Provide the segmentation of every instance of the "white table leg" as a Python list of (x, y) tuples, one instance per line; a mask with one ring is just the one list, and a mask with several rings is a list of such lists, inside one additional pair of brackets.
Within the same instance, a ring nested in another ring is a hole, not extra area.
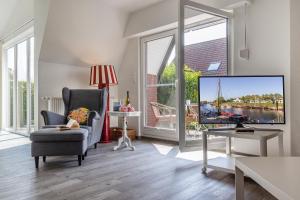
[(281, 135), (278, 135), (278, 142), (279, 152), (279, 156), (284, 156), (283, 140), (283, 134), (279, 134)]
[(207, 136), (206, 132), (203, 132), (202, 134), (203, 150), (203, 165), (202, 172), (205, 173), (206, 173), (207, 167)]
[(113, 147), (114, 152), (115, 151), (122, 147), (123, 141), (123, 136), (119, 138), (118, 141), (118, 145)]
[(244, 200), (244, 175), (243, 171), (242, 171), (237, 167), (235, 167), (235, 184), (236, 196), (236, 200)]
[(231, 155), (231, 137), (226, 137), (226, 153), (227, 155)]
[(267, 156), (267, 139), (266, 138), (262, 138), (260, 141), (260, 156), (265, 157)]
[(132, 145), (131, 140), (128, 136), (125, 138), (125, 140), (126, 142), (124, 143), (128, 144), (128, 147), (131, 148), (132, 151), (136, 150), (134, 149), (136, 148)]
[(123, 144), (127, 147), (131, 148), (132, 151), (136, 150), (134, 149), (136, 148), (132, 145), (131, 140), (128, 136), (127, 131), (127, 119), (128, 118), (124, 117), (123, 122), (123, 132), (122, 137), (120, 137), (118, 141), (118, 145), (113, 148), (114, 152), (115, 151), (121, 148)]

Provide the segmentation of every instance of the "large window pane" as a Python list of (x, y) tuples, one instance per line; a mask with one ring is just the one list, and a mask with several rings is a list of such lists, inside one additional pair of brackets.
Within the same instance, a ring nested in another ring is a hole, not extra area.
[(175, 38), (172, 34), (171, 36), (161, 38), (150, 41), (146, 43), (146, 87), (145, 92), (146, 100), (145, 98), (146, 112), (146, 126), (149, 127), (175, 129), (176, 119), (176, 111), (175, 107), (176, 103), (175, 99), (175, 92), (176, 68), (174, 60), (175, 50)]
[(7, 124), (8, 128), (13, 128), (14, 110), (13, 111), (14, 105), (14, 88), (15, 70), (15, 49), (14, 47), (7, 50), (7, 91), (7, 104), (8, 108), (7, 117)]
[(27, 108), (28, 104), (27, 97), (28, 92), (27, 81), (27, 41), (25, 41), (17, 45), (17, 130), (20, 131), (27, 131)]
[(31, 124), (31, 128), (33, 131), (34, 125), (34, 38), (32, 38), (34, 37), (30, 38), (30, 82), (31, 98), (31, 103), (30, 110), (31, 114), (30, 115), (31, 121), (30, 126)]
[(198, 76), (226, 76), (228, 68), (227, 41), (227, 20), (217, 16), (205, 13), (195, 9), (185, 7), (185, 20), (184, 43), (184, 59), (185, 67), (184, 65), (185, 88), (185, 124), (186, 140), (201, 140), (201, 133), (200, 129), (201, 125), (198, 124), (199, 119), (198, 106)]

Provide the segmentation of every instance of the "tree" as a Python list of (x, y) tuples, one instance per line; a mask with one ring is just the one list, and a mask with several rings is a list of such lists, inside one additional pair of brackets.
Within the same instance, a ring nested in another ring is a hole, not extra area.
[[(193, 103), (197, 103), (198, 101), (198, 78), (201, 74), (201, 72), (196, 72), (189, 67), (189, 66), (185, 65), (184, 69), (185, 83), (185, 99), (189, 99)], [(159, 103), (171, 106), (175, 106), (175, 96), (173, 96), (175, 93), (175, 85), (170, 85), (172, 86), (163, 86), (158, 88), (158, 101)], [(175, 82), (176, 78), (176, 66), (174, 63), (170, 63), (170, 64), (166, 66), (163, 72), (160, 77), (159, 84), (170, 84)]]

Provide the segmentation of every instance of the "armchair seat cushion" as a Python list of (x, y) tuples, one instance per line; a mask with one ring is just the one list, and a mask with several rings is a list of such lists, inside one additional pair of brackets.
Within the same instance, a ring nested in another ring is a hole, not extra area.
[(90, 126), (84, 125), (80, 125), (80, 128), (88, 130), (89, 133), (92, 133), (92, 127)]
[(33, 142), (71, 142), (87, 140), (88, 134), (88, 130), (86, 129), (76, 129), (61, 131), (59, 129), (49, 128), (45, 128), (38, 131), (34, 132), (30, 134), (30, 140)]

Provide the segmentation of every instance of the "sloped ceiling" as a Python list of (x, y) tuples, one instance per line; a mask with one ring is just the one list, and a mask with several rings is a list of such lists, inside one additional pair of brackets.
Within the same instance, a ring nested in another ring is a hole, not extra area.
[[(123, 38), (127, 23), (127, 29), (145, 24), (145, 20), (135, 24), (133, 19), (128, 22), (129, 12), (133, 18), (138, 10), (145, 9), (153, 4), (157, 4), (168, 1), (173, 3), (174, 0), (55, 0), (50, 1), (47, 23), (46, 22), (45, 31), (41, 48), (39, 60), (45, 62), (65, 64), (79, 66), (88, 66), (98, 64), (113, 64), (117, 68), (120, 66), (128, 39)], [(207, 3), (212, 1), (216, 3), (237, 1), (239, 0), (198, 0), (201, 2)], [(177, 8), (171, 11), (177, 13)], [(159, 14), (150, 13), (151, 16)], [(138, 17), (142, 19), (146, 16)]]
[(33, 19), (33, 0), (0, 0), (0, 40), (5, 39), (8, 35), (12, 33), (21, 26), (25, 23)]
[(117, 69), (120, 65), (127, 42), (124, 36), (124, 32), (129, 14), (131, 12), (162, 0), (149, 0), (145, 1), (137, 0), (61, 0), (57, 1), (50, 1), (49, 12), (39, 59), (40, 61), (80, 66), (88, 66), (98, 64), (113, 64)]
[(58, 1), (51, 1), (48, 14), (48, 18), (45, 30), (45, 33), (41, 49), (40, 58), (41, 61), (81, 66), (88, 66), (96, 64), (112, 64), (119, 66), (126, 43), (126, 40), (122, 37), (127, 20), (128, 14), (112, 7), (100, 0), (60, 0)]
[(106, 2), (110, 5), (114, 7), (119, 8), (125, 11), (129, 12), (133, 12), (141, 9), (156, 3), (163, 1), (164, 0), (106, 0)]

